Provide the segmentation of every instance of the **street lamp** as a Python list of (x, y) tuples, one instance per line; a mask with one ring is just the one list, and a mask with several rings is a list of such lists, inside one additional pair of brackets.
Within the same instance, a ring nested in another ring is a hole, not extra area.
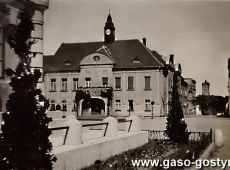
[(153, 107), (155, 103), (154, 101), (151, 102), (152, 108), (152, 120), (153, 118)]

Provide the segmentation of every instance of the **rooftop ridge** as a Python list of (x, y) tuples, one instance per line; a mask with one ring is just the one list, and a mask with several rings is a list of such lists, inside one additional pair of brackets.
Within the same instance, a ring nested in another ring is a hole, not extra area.
[(143, 46), (141, 47), (144, 47), (151, 56), (162, 66), (164, 66), (152, 53), (150, 49), (147, 48), (144, 44), (140, 42), (140, 40), (137, 41)]
[[(62, 42), (61, 45), (63, 44), (64, 45), (78, 44), (82, 44), (93, 43), (102, 43), (107, 44), (103, 41), (90, 41), (86, 42), (76, 42), (70, 43), (66, 42)], [(135, 41), (133, 40), (140, 41), (137, 39), (124, 39), (120, 40), (115, 40), (114, 43), (124, 41)]]

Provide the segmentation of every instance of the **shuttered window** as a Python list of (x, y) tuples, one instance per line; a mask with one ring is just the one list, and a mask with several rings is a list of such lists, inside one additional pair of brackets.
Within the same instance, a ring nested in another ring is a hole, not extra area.
[(145, 90), (150, 90), (151, 89), (150, 86), (150, 76), (146, 76), (145, 79)]
[(133, 84), (133, 76), (128, 76), (128, 90), (133, 90), (134, 89)]
[(64, 91), (67, 91), (67, 78), (62, 78), (62, 86), (61, 84), (62, 89), (60, 90)]
[(121, 77), (115, 77), (115, 89), (121, 89)]
[(56, 91), (56, 80), (57, 79), (53, 78), (51, 80), (51, 85), (50, 90), (52, 91)]
[(78, 78), (73, 78), (73, 89), (74, 91), (78, 89)]
[(109, 86), (108, 85), (108, 77), (102, 77), (102, 85), (105, 87)]

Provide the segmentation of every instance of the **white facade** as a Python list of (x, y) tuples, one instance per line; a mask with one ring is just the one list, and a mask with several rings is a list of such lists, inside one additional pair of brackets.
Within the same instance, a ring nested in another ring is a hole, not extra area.
[[(75, 86), (77, 81), (78, 89), (83, 89), (90, 92), (92, 98), (97, 98), (103, 100), (105, 107), (100, 115), (109, 116), (107, 115), (122, 116), (134, 115), (143, 116), (152, 116), (152, 107), (151, 102), (154, 100), (153, 111), (154, 116), (161, 116), (166, 115), (166, 101), (167, 93), (163, 90), (167, 90), (166, 85), (166, 79), (163, 74), (159, 69), (145, 70), (137, 70), (133, 71), (129, 70), (121, 71), (113, 71), (113, 60), (109, 57), (105, 55), (95, 53), (84, 58), (80, 64), (80, 72), (66, 72), (46, 73), (45, 78), (46, 96), (52, 104), (63, 106), (63, 102), (66, 102), (67, 106), (67, 111), (76, 113), (76, 103), (74, 103), (76, 92)], [(107, 107), (108, 99), (100, 96), (102, 90), (111, 87), (113, 96), (112, 103), (111, 105)], [(86, 114), (82, 109), (82, 100), (79, 104), (78, 112), (78, 116)], [(67, 81), (67, 90), (62, 91), (63, 84), (63, 80)], [(94, 61), (94, 56), (100, 56), (100, 61)], [(57, 90), (52, 90), (53, 86), (55, 86)]]

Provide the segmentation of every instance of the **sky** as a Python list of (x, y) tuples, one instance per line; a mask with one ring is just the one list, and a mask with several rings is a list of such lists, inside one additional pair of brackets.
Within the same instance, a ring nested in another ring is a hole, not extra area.
[(50, 4), (49, 8), (45, 13), (44, 36), (44, 55), (53, 55), (62, 43), (68, 43), (102, 41), (104, 34), (104, 27), (109, 11), (109, 9), (116, 29), (115, 32), (117, 40), (132, 39), (139, 39), (141, 42), (144, 37), (147, 39), (147, 47), (152, 50), (155, 50), (163, 56), (167, 56), (171, 54), (175, 56), (174, 63), (181, 63), (183, 77), (188, 78), (193, 78), (196, 82), (197, 94), (201, 94), (202, 83), (206, 79), (210, 84), (210, 93), (213, 95), (227, 95), (228, 72), (227, 67), (227, 61), (230, 56), (230, 1), (190, 1), (186, 0), (182, 1), (164, 0), (50, 0)]

